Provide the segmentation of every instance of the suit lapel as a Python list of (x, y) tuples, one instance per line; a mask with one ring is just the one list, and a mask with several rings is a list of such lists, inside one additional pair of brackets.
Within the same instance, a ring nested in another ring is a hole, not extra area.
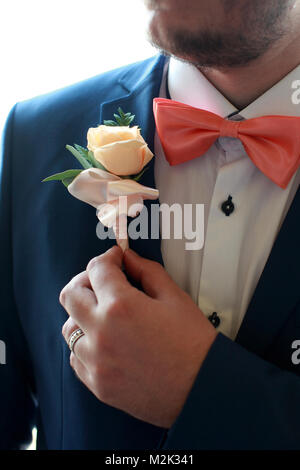
[(300, 228), (299, 218), (300, 212), (300, 191), (299, 188), (273, 247), (271, 254), (263, 272), (240, 329), (238, 333), (236, 341), (246, 347), (259, 354), (263, 354), (271, 344), (277, 334), (284, 325), (296, 304), (299, 300), (300, 273), (299, 268), (299, 250)]
[[(102, 104), (100, 114), (100, 123), (108, 119), (112, 119), (113, 115), (117, 111), (118, 107), (122, 108), (124, 112), (130, 112), (136, 116), (133, 124), (137, 125), (141, 128), (141, 132), (150, 149), (154, 154), (154, 146), (155, 124), (153, 113), (153, 98), (159, 96), (165, 58), (162, 56), (158, 56), (154, 63), (150, 65), (149, 69), (144, 71), (143, 77), (138, 79), (128, 73), (119, 80), (124, 90), (124, 95), (116, 99)], [(130, 240), (130, 247), (145, 258), (151, 259), (163, 264), (160, 246), (161, 244), (160, 238), (154, 239), (150, 239), (151, 217), (151, 208), (152, 204), (159, 204), (158, 200), (154, 201), (145, 201), (148, 217), (149, 239), (144, 239)], [(147, 170), (139, 182), (144, 185), (155, 188), (154, 169), (154, 159), (152, 159)]]

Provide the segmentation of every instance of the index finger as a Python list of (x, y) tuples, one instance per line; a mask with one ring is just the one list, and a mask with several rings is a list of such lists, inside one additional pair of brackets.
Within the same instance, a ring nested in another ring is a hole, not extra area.
[(98, 301), (99, 302), (103, 302), (107, 297), (119, 295), (128, 290), (128, 288), (132, 287), (128, 281), (122, 269), (123, 257), (123, 252), (120, 247), (115, 246), (103, 254), (91, 260), (88, 265), (86, 270), (92, 287)]

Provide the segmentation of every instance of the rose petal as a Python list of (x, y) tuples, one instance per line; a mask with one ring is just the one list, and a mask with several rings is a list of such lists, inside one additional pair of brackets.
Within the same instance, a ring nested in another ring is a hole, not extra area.
[(108, 200), (115, 199), (116, 196), (126, 196), (134, 194), (138, 195), (144, 199), (149, 199), (153, 200), (157, 199), (159, 195), (159, 191), (155, 189), (144, 186), (137, 182), (133, 180), (127, 179), (120, 179), (117, 181), (113, 181), (109, 182), (107, 191)]
[(145, 142), (140, 133), (138, 126), (131, 127), (123, 126), (111, 126), (101, 125), (96, 128), (90, 128), (87, 135), (88, 145), (89, 150), (93, 151), (102, 146), (116, 142), (132, 140), (138, 140), (144, 143)]
[(116, 235), (117, 244), (124, 250), (128, 247), (127, 222), (127, 216), (134, 217), (138, 215), (143, 209), (143, 202), (146, 198), (154, 200), (158, 198), (159, 194), (158, 190), (144, 186), (133, 180), (127, 179), (123, 179), (102, 170), (93, 168), (82, 171), (73, 181), (68, 187), (69, 192), (78, 199), (91, 205), (97, 209), (97, 217), (104, 226), (108, 227), (112, 227)]
[(107, 201), (108, 197), (107, 193), (108, 183), (110, 182), (119, 180), (118, 177), (102, 170), (93, 168), (82, 171), (73, 181), (68, 187), (68, 190), (70, 194), (78, 199), (91, 205), (96, 208), (101, 204)]
[(153, 153), (148, 149), (147, 151), (147, 145), (138, 140), (128, 140), (105, 145), (94, 150), (94, 157), (110, 172), (116, 175), (125, 176), (138, 174), (146, 164), (153, 158)]
[(139, 194), (134, 194), (129, 196), (123, 196), (119, 198), (103, 204), (97, 208), (97, 216), (100, 221), (104, 226), (108, 227), (112, 227), (119, 216), (124, 215), (132, 217), (136, 217), (143, 209), (143, 199)]

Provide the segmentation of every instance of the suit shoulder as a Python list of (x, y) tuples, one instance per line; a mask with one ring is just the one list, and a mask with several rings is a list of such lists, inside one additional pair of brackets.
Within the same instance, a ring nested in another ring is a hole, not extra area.
[(149, 67), (157, 61), (156, 56), (151, 58), (124, 66), (115, 69), (51, 92), (37, 97), (18, 103), (15, 109), (16, 123), (26, 125), (30, 120), (47, 119), (48, 118), (53, 119), (53, 115), (58, 114), (72, 112), (76, 109), (76, 113), (82, 113), (91, 106), (110, 100), (116, 99), (124, 93), (124, 87), (121, 82), (125, 76), (137, 82)]

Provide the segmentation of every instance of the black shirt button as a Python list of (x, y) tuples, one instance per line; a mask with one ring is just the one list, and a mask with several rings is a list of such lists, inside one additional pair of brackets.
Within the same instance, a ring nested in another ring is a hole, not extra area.
[(227, 216), (229, 216), (234, 212), (235, 208), (235, 206), (232, 201), (232, 196), (229, 195), (228, 199), (222, 203), (221, 208), (222, 212)]
[(219, 324), (220, 326), (221, 321), (217, 313), (218, 312), (213, 312), (208, 318), (208, 319), (212, 324), (215, 328), (218, 328)]

